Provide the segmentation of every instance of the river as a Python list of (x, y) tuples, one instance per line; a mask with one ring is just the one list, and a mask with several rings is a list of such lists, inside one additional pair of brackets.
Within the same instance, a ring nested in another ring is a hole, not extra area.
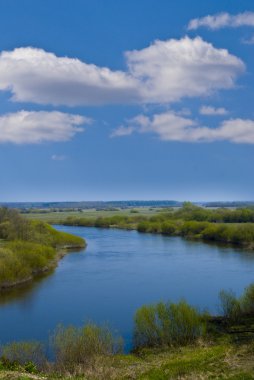
[(54, 273), (37, 280), (33, 283), (0, 295), (0, 343), (16, 340), (25, 340), (34, 339), (45, 340), (58, 323), (80, 325), (86, 321), (106, 322), (126, 339), (126, 347), (130, 347), (131, 341), (133, 316), (136, 309), (144, 304), (165, 300), (179, 301), (183, 297), (190, 303), (201, 308), (206, 308), (213, 313), (218, 313), (218, 294), (221, 289), (231, 289), (238, 295), (243, 291), (244, 287), (254, 281), (254, 253), (230, 247), (212, 245), (180, 238), (149, 234), (143, 234), (133, 231), (79, 227), (56, 226), (57, 229), (85, 237), (88, 244), (86, 249), (70, 253), (62, 259)]

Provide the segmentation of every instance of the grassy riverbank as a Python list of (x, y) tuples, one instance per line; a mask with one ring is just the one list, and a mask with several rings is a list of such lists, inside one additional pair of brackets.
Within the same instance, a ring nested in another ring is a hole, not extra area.
[[(157, 209), (153, 209), (145, 214), (141, 211), (134, 212), (130, 210), (125, 212), (117, 212), (110, 216), (105, 216), (106, 212), (95, 214), (91, 214), (94, 216), (85, 216), (90, 214), (81, 213), (73, 215), (63, 214), (61, 219), (59, 214), (57, 223), (70, 226), (93, 226), (101, 228), (112, 228), (135, 229), (143, 233), (151, 233), (162, 234), (170, 236), (180, 236), (192, 239), (198, 239), (236, 245), (252, 249), (254, 248), (254, 208), (232, 209), (206, 209), (186, 202), (182, 208), (178, 208)], [(37, 218), (46, 218), (46, 215), (40, 216), (37, 213)], [(53, 214), (50, 215), (53, 221)]]
[(238, 346), (228, 343), (222, 344), (200, 344), (200, 346), (184, 347), (177, 350), (151, 350), (144, 352), (138, 356), (132, 355), (118, 356), (106, 358), (97, 358), (91, 368), (84, 372), (76, 375), (68, 374), (48, 374), (43, 372), (29, 373), (21, 366), (15, 370), (4, 368), (0, 371), (0, 379), (7, 380), (22, 380), (35, 379), (39, 380), (50, 379), (68, 380), (66, 379), (89, 380), (204, 380), (213, 379), (250, 380), (254, 379), (254, 364), (253, 345), (249, 344), (245, 344)]
[(1, 241), (0, 250), (0, 289), (4, 289), (10, 287), (32, 280), (35, 276), (53, 269), (57, 264), (57, 262), (65, 249), (74, 248), (80, 248), (85, 246), (85, 242), (82, 238), (66, 233), (57, 231), (52, 227), (44, 222), (36, 221), (29, 221), (25, 219), (14, 210), (3, 208), (0, 211), (0, 237)]
[(137, 311), (134, 321), (133, 353), (123, 355), (121, 339), (114, 334), (106, 327), (97, 326), (91, 323), (80, 328), (59, 326), (49, 339), (51, 350), (54, 355), (54, 360), (47, 361), (46, 349), (40, 342), (23, 342), (11, 343), (1, 347), (0, 368), (0, 379), (69, 379), (104, 380), (136, 380), (201, 379), (226, 379), (243, 380), (254, 379), (254, 308), (253, 299), (254, 285), (250, 285), (245, 291), (241, 298), (233, 300), (239, 303), (240, 307), (237, 317), (226, 313), (232, 309), (231, 294), (222, 292), (220, 297), (223, 315), (219, 317), (213, 317), (202, 313), (182, 301), (177, 304), (170, 303), (144, 306)]

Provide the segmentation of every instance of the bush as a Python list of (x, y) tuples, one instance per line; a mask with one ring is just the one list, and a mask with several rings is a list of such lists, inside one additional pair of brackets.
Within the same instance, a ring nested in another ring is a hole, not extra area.
[(43, 369), (45, 365), (46, 361), (46, 357), (43, 345), (41, 343), (34, 341), (29, 342), (15, 342), (8, 344), (4, 345), (1, 349), (1, 357), (4, 362), (8, 362), (11, 364), (19, 364), (26, 367), (31, 372), (37, 368), (39, 369)]
[(139, 223), (137, 227), (137, 230), (140, 232), (148, 232), (149, 228), (149, 222), (147, 221), (143, 221)]
[(55, 257), (55, 250), (51, 247), (45, 246), (40, 244), (23, 241), (15, 241), (13, 242), (8, 242), (4, 247), (0, 248), (0, 288), (7, 287), (11, 285), (30, 278), (35, 274), (46, 269), (50, 264)]
[(99, 327), (93, 324), (89, 324), (81, 328), (73, 327), (75, 326), (64, 327), (60, 325), (56, 330), (52, 338), (52, 344), (56, 362), (56, 366), (60, 369), (73, 370), (75, 366), (80, 365), (87, 366), (96, 356), (107, 355), (111, 355), (122, 351), (122, 342), (121, 338), (115, 337), (107, 327)]
[(226, 291), (222, 290), (219, 294), (221, 312), (224, 317), (228, 318), (233, 321), (237, 321), (239, 318), (241, 314), (241, 306), (239, 301), (236, 297), (234, 293), (231, 291)]
[(32, 279), (34, 275), (49, 269), (55, 265), (56, 253), (56, 248), (84, 247), (86, 243), (81, 237), (76, 236), (63, 232), (57, 231), (51, 226), (43, 222), (37, 221), (29, 221), (23, 218), (17, 211), (4, 208), (0, 208), (0, 239), (6, 240), (0, 248), (0, 289), (15, 285), (19, 283)]
[(254, 315), (254, 284), (250, 284), (247, 288), (245, 288), (244, 292), (240, 300), (243, 313), (250, 314)]
[(144, 347), (165, 346), (175, 346), (184, 345), (189, 343), (193, 343), (196, 339), (204, 334), (206, 322), (202, 315), (193, 307), (189, 306), (185, 301), (181, 301), (177, 304), (171, 303), (160, 303), (153, 305), (144, 306), (137, 310), (134, 321), (135, 322), (134, 333), (134, 348), (137, 349)]
[(170, 235), (174, 235), (176, 231), (176, 225), (171, 222), (166, 221), (168, 222), (163, 222), (161, 226), (161, 230), (162, 234)]
[(209, 223), (205, 222), (191, 221), (187, 221), (189, 222), (184, 222), (184, 223), (181, 228), (181, 232), (183, 236), (199, 236), (209, 225)]

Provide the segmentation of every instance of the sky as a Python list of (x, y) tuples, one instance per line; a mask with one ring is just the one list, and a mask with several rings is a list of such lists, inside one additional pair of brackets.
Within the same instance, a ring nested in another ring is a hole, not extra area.
[(172, 199), (181, 201), (254, 200), (254, 177), (253, 173), (254, 151), (254, 7), (253, 0), (236, 1), (230, 0), (134, 0), (0, 0), (0, 202), (21, 201), (150, 200)]

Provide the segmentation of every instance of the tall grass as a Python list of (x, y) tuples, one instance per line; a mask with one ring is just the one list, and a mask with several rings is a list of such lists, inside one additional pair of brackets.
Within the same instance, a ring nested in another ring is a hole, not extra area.
[(63, 370), (73, 370), (74, 367), (79, 366), (88, 366), (97, 356), (108, 356), (122, 352), (123, 346), (122, 338), (114, 336), (108, 327), (101, 327), (91, 323), (81, 328), (70, 326), (69, 327), (59, 326), (52, 337), (52, 345), (55, 356), (57, 368)]

